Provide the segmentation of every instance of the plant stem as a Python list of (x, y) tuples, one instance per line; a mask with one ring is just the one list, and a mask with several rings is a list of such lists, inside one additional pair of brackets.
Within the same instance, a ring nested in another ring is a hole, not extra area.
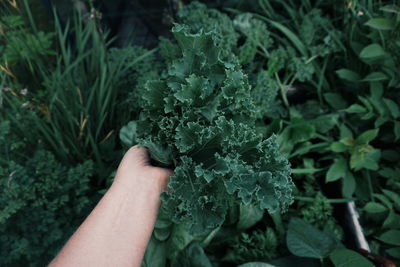
[(285, 235), (285, 230), (283, 225), (282, 218), (280, 212), (280, 210), (277, 211), (273, 213), (269, 213), (274, 223), (276, 229), (278, 233), (281, 237)]
[(277, 81), (280, 88), (281, 95), (284, 103), (287, 108), (289, 108), (289, 104), (286, 94), (286, 90), (285, 86), (281, 83), (280, 79), (277, 73), (275, 73), (275, 77)]
[(371, 178), (370, 174), (368, 170), (365, 170), (365, 175), (367, 178), (368, 188), (369, 190), (370, 198), (373, 202), (374, 200), (373, 190)]
[[(343, 198), (339, 199), (327, 199), (327, 202), (332, 204), (335, 203), (345, 203), (353, 201), (355, 201), (355, 199), (351, 198)], [(316, 198), (308, 197), (295, 196), (294, 199), (297, 200), (307, 202), (314, 202)]]

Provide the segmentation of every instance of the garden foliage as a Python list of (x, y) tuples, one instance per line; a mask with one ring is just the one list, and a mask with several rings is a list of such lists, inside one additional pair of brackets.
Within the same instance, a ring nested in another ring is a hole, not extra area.
[(0, 217), (0, 258), (3, 266), (42, 266), (48, 263), (81, 222), (88, 211), (91, 196), (89, 179), (93, 174), (93, 163), (89, 161), (72, 167), (66, 166), (57, 161), (52, 153), (39, 149), (30, 156), (19, 156), (24, 144), (17, 141), (10, 132), (10, 123), (3, 120), (0, 124), (0, 151), (2, 156), (0, 162), (0, 204), (1, 208)]
[[(136, 46), (114, 47), (113, 39), (96, 9), (78, 14), (69, 21), (55, 18), (54, 25), (48, 22), (37, 24), (27, 0), (0, 2), (0, 9), (7, 15), (0, 17), (0, 220), (0, 265), (11, 266), (34, 265), (43, 266), (52, 258), (111, 182), (110, 176), (126, 147), (138, 143), (149, 148), (153, 164), (174, 169), (169, 185), (170, 191), (163, 193), (161, 210), (142, 266), (270, 266), (372, 266), (372, 262), (355, 251), (343, 247), (351, 242), (344, 233), (339, 204), (355, 201), (370, 250), (399, 264), (400, 257), (400, 185), (399, 178), (400, 100), (399, 87), (400, 39), (399, 1), (304, 1), (288, 0), (228, 1), (213, 3), (218, 9), (196, 2), (178, 7), (171, 38), (161, 37), (158, 46), (151, 50)], [(95, 8), (100, 1), (88, 1)]]

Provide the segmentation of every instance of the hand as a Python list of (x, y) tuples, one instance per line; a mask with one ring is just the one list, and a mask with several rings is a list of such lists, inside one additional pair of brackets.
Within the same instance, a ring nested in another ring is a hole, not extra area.
[(137, 145), (132, 147), (127, 151), (122, 160), (117, 171), (114, 181), (113, 185), (117, 184), (121, 184), (124, 186), (133, 186), (137, 187), (139, 185), (145, 189), (153, 189), (157, 192), (161, 192), (167, 189), (167, 185), (169, 177), (174, 174), (171, 170), (163, 168), (151, 166), (150, 163), (150, 159), (146, 148)]

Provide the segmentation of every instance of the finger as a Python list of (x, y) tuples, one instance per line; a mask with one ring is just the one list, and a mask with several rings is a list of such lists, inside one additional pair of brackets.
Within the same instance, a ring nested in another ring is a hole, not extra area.
[(138, 156), (140, 160), (143, 164), (144, 166), (148, 166), (151, 165), (150, 162), (150, 158), (148, 148), (143, 146), (138, 145), (134, 146), (137, 147), (138, 151)]
[(129, 161), (134, 162), (141, 166), (146, 166), (150, 165), (150, 160), (147, 149), (144, 147), (138, 145), (134, 145), (136, 146), (131, 147), (126, 154), (126, 155), (129, 159)]

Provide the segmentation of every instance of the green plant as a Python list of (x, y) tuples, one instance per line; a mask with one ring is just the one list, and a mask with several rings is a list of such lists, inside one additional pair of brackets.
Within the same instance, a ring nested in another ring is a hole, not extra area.
[(338, 240), (343, 240), (343, 230), (338, 226), (336, 221), (333, 216), (333, 209), (332, 205), (328, 200), (321, 192), (317, 192), (314, 201), (310, 203), (306, 203), (301, 209), (300, 213), (304, 221), (323, 231), (332, 233)]
[[(4, 62), (9, 68), (10, 75), (2, 83), (4, 87), (8, 88), (5, 98), (5, 107), (4, 111), (13, 124), (13, 128), (20, 137), (30, 135), (29, 140), (36, 140), (37, 136), (41, 136), (40, 140), (63, 162), (72, 163), (93, 159), (97, 164), (98, 184), (102, 183), (112, 171), (118, 154), (115, 141), (115, 132), (132, 112), (136, 112), (135, 108), (127, 109), (121, 108), (128, 93), (128, 87), (134, 86), (135, 79), (126, 80), (127, 76), (141, 76), (137, 70), (142, 66), (141, 62), (150, 58), (153, 52), (139, 47), (119, 48), (110, 49), (110, 41), (105, 34), (98, 29), (96, 22), (92, 20), (87, 21), (77, 14), (72, 21), (63, 27), (56, 18), (54, 33), (32, 34), (28, 29), (24, 30), (24, 38), (30, 34), (36, 38), (37, 46), (30, 45), (30, 49), (34, 49), (36, 53), (26, 52), (18, 47), (26, 45), (27, 41), (19, 35), (14, 42), (8, 41), (7, 48), (8, 53)], [(32, 126), (30, 133), (26, 133), (18, 120), (18, 116), (22, 118)], [(46, 51), (52, 42), (55, 46), (51, 53), (43, 52), (36, 47), (41, 47)], [(26, 65), (30, 66), (26, 76), (21, 73)], [(9, 54), (13, 55), (18, 64), (11, 63)], [(32, 81), (25, 77), (35, 77)], [(34, 55), (34, 63), (30, 63)]]
[(21, 152), (24, 148), (18, 140), (10, 132), (10, 124), (6, 121), (1, 121), (0, 126), (0, 186), (0, 204), (2, 208), (0, 215), (0, 255), (2, 263), (8, 266), (20, 266), (24, 265), (37, 266), (43, 266), (50, 261), (79, 224), (87, 212), (87, 207), (91, 204), (89, 180), (93, 171), (93, 164), (89, 161), (73, 167), (61, 165), (50, 152), (39, 149), (31, 156), (26, 159), (26, 154), (21, 158)]
[(398, 147), (392, 145), (397, 144), (400, 136), (398, 119), (400, 115), (398, 103), (400, 96), (396, 90), (400, 85), (398, 73), (400, 48), (398, 31), (400, 24), (398, 6), (394, 5), (374, 5), (360, 2), (351, 7), (346, 17), (348, 24), (349, 59), (344, 67), (336, 71), (337, 75), (343, 82), (346, 93), (351, 101), (344, 111), (345, 125), (342, 126), (340, 140), (331, 144), (331, 150), (341, 157), (336, 163), (343, 162), (342, 167), (335, 170), (336, 175), (343, 177), (343, 186), (353, 179), (353, 190), (360, 201), (359, 205), (364, 207), (362, 221), (365, 226), (367, 236), (375, 253), (398, 259), (400, 255), (398, 251), (398, 244), (386, 241), (384, 237), (387, 232), (392, 236), (396, 236), (395, 230), (398, 226), (391, 224), (400, 211), (392, 204), (399, 200), (399, 193), (398, 178), (393, 175), (396, 169), (395, 165), (400, 156)]

